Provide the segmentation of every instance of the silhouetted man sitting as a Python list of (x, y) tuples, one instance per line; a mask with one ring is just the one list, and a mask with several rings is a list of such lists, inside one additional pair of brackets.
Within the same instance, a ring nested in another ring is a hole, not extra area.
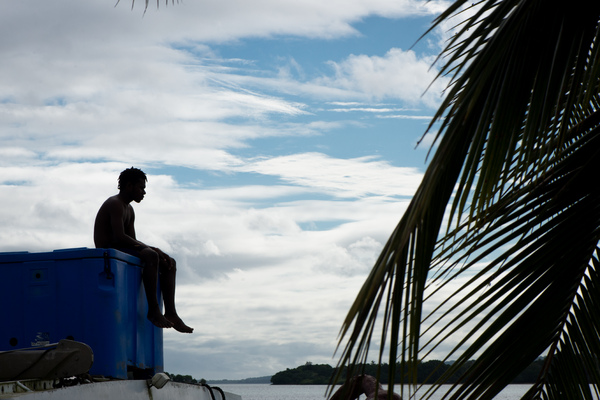
[[(173, 328), (180, 332), (187, 333), (192, 333), (193, 329), (185, 324), (177, 314), (175, 306), (175, 296), (176, 264), (175, 260), (159, 249), (145, 244), (137, 240), (134, 227), (135, 216), (133, 208), (130, 203), (134, 201), (138, 203), (144, 198), (147, 178), (144, 172), (134, 167), (122, 171), (119, 177), (119, 194), (110, 197), (103, 203), (96, 216), (94, 227), (94, 241), (97, 248), (113, 248), (141, 258), (143, 268), (142, 277), (148, 304), (148, 311), (147, 318), (156, 326), (162, 328)], [(160, 312), (157, 295), (157, 284), (159, 276), (165, 307), (165, 315)]]

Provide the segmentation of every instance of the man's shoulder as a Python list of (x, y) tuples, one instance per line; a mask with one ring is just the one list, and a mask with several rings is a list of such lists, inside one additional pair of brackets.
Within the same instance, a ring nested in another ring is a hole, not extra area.
[(115, 210), (123, 210), (123, 208), (129, 208), (130, 205), (123, 203), (118, 196), (117, 194), (106, 199), (102, 205), (100, 209), (101, 210), (108, 210), (106, 211)]

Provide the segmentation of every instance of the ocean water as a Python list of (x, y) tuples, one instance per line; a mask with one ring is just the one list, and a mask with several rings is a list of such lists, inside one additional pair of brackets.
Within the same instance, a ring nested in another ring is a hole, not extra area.
[[(280, 385), (258, 384), (230, 384), (226, 385), (216, 385), (225, 391), (237, 394), (242, 396), (242, 400), (324, 400), (326, 394), (327, 386), (323, 385)], [(518, 400), (528, 389), (531, 385), (510, 385), (495, 398), (497, 400)], [(430, 399), (435, 400), (441, 399), (443, 392), (439, 391)], [(362, 395), (359, 400), (364, 400), (366, 396)], [(400, 393), (399, 388), (396, 388), (395, 392)], [(417, 400), (420, 398), (418, 395), (414, 398)], [(408, 395), (404, 397), (408, 400)], [(420, 394), (425, 392), (424, 389)]]

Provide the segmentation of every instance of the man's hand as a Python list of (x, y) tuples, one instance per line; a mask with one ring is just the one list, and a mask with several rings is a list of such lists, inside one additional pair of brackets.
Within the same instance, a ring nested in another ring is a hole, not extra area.
[(167, 270), (171, 270), (175, 267), (174, 262), (174, 260), (168, 255), (158, 248), (152, 247), (151, 248), (155, 251), (156, 251), (159, 257), (159, 264), (161, 264), (167, 267)]

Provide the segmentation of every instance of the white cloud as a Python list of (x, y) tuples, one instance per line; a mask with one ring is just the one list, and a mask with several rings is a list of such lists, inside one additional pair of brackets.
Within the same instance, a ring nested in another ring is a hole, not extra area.
[(327, 271), (338, 275), (357, 276), (365, 276), (370, 271), (383, 247), (383, 244), (366, 235), (347, 247), (336, 246), (313, 260), (314, 270)]
[[(358, 34), (351, 24), (363, 18), (374, 15), (395, 18), (438, 14), (449, 2), (404, 0), (398, 1), (378, 0), (328, 1), (308, 0), (293, 2), (283, 2), (275, 0), (246, 1), (242, 0), (182, 2), (174, 6), (149, 7), (147, 12), (143, 14), (144, 1), (137, 1), (132, 12), (129, 1), (122, 1), (116, 7), (110, 2), (94, 0), (82, 4), (61, 0), (50, 3), (40, 3), (33, 0), (25, 0), (17, 3), (1, 3), (0, 11), (3, 29), (21, 34), (0, 38), (0, 52), (14, 44), (20, 46), (37, 42), (39, 51), (44, 50), (43, 42), (53, 42), (62, 49), (60, 56), (79, 49), (76, 44), (81, 41), (96, 45), (104, 43), (126, 44), (134, 40), (141, 43), (150, 43), (195, 40), (206, 42), (219, 42), (248, 37), (264, 37), (276, 35), (291, 35), (315, 38), (330, 38)], [(94, 53), (95, 46), (89, 46), (89, 52)], [(70, 32), (78, 32), (78, 36), (71, 36)]]
[[(411, 50), (405, 51), (395, 48), (388, 51), (384, 56), (352, 55), (342, 62), (329, 62), (335, 71), (334, 78), (324, 78), (319, 81), (323, 84), (355, 91), (377, 100), (390, 98), (403, 100), (411, 104), (423, 103), (431, 107), (437, 106), (441, 99), (441, 93), (446, 85), (446, 79), (440, 79), (434, 82), (436, 75), (436, 70), (432, 68), (433, 58), (429, 57), (423, 58), (418, 58), (415, 52)], [(428, 87), (433, 81), (433, 85)]]
[[(362, 281), (360, 276), (348, 277), (320, 272), (308, 267), (306, 258), (290, 258), (280, 265), (253, 271), (239, 269), (231, 272), (223, 279), (191, 286), (183, 286), (178, 289), (180, 309), (187, 322), (201, 330), (203, 334), (187, 341), (186, 347), (197, 359), (210, 360), (214, 369), (208, 372), (200, 370), (198, 365), (189, 365), (187, 372), (199, 377), (216, 378), (224, 375), (246, 377), (249, 365), (255, 376), (266, 375), (309, 361), (331, 363), (337, 335), (342, 319)], [(175, 346), (178, 335), (167, 331), (165, 338), (167, 350)], [(255, 348), (256, 352), (252, 350), (239, 351), (243, 347)], [(240, 369), (240, 365), (249, 364)], [(300, 339), (298, 332), (303, 332)]]
[(383, 161), (377, 161), (369, 157), (347, 160), (330, 158), (323, 154), (315, 153), (305, 153), (254, 161), (243, 167), (242, 170), (280, 176), (283, 180), (324, 191), (329, 194), (342, 197), (358, 197), (373, 194), (387, 196), (411, 196), (416, 189), (421, 179), (422, 175), (416, 168), (410, 168), (394, 167)]

